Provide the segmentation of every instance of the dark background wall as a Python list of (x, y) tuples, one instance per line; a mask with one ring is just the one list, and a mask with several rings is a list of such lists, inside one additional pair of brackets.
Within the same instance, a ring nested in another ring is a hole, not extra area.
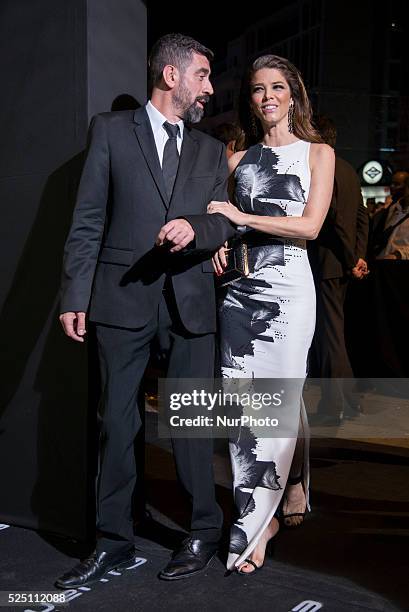
[(87, 517), (92, 523), (93, 504), (86, 449), (94, 432), (95, 411), (88, 409), (87, 347), (72, 343), (64, 337), (58, 321), (58, 292), (63, 246), (69, 228), (90, 117), (96, 112), (109, 111), (114, 101), (125, 100), (128, 106), (146, 101), (146, 8), (142, 0), (121, 0), (121, 13), (113, 0), (87, 0), (57, 1), (3, 0), (0, 6), (0, 62), (2, 78), (1, 116), (0, 193), (2, 221), (0, 228), (0, 355), (1, 389), (0, 424), (0, 522), (43, 529), (82, 538), (86, 535)]
[(113, 0), (88, 0), (87, 4), (88, 24), (87, 40), (88, 58), (88, 117), (110, 109), (114, 98), (126, 94), (133, 97), (140, 105), (146, 102), (147, 79), (146, 61), (147, 47), (147, 20), (145, 3), (140, 0), (121, 0), (117, 3)]

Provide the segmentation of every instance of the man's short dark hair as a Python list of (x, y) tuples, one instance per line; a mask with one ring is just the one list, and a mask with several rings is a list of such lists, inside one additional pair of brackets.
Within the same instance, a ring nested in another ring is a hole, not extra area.
[(190, 64), (192, 60), (193, 52), (207, 57), (209, 61), (213, 60), (214, 55), (212, 51), (191, 37), (176, 33), (172, 33), (163, 36), (154, 44), (150, 53), (148, 64), (150, 71), (150, 76), (151, 84), (154, 85), (158, 83), (162, 77), (164, 67), (167, 65), (173, 65), (179, 69), (182, 74)]

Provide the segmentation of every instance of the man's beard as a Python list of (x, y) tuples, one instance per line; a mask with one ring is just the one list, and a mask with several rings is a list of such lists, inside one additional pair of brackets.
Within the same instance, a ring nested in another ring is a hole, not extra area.
[(189, 91), (182, 81), (177, 92), (174, 93), (173, 98), (174, 107), (181, 113), (183, 120), (189, 123), (198, 123), (202, 118), (204, 114), (204, 109), (196, 104), (199, 101), (205, 104), (209, 101), (209, 96), (207, 95), (200, 96), (195, 99), (193, 103), (189, 104), (191, 99), (190, 93)]

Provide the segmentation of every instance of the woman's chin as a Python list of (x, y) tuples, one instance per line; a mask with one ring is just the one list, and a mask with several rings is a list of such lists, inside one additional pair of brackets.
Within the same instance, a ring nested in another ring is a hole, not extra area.
[(275, 117), (271, 117), (262, 115), (264, 116), (261, 118), (261, 122), (264, 129), (267, 129), (275, 127), (278, 124), (279, 120)]

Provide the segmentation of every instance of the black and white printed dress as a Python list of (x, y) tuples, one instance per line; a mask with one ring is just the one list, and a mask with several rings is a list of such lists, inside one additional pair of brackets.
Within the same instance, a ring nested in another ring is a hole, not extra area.
[[(220, 304), (220, 329), (222, 377), (232, 379), (277, 378), (304, 379), (306, 375), (307, 357), (315, 326), (315, 290), (307, 253), (305, 240), (280, 238), (264, 233), (252, 231), (245, 234), (249, 249), (250, 275), (231, 284)], [(242, 563), (253, 551), (261, 534), (276, 513), (283, 494), (294, 454), (296, 438), (277, 438), (258, 437), (250, 427), (241, 427), (230, 440), (234, 495), (238, 515), (231, 531), (230, 549), (227, 567), (232, 569)], [(278, 147), (269, 147), (259, 144), (249, 147), (235, 170), (235, 203), (246, 213), (270, 216), (302, 216), (308, 195), (310, 184), (309, 155), (310, 143), (300, 140), (290, 144)], [(298, 397), (297, 416), (304, 431), (305, 440), (304, 467), (304, 486), (308, 494), (308, 425), (301, 393)]]

